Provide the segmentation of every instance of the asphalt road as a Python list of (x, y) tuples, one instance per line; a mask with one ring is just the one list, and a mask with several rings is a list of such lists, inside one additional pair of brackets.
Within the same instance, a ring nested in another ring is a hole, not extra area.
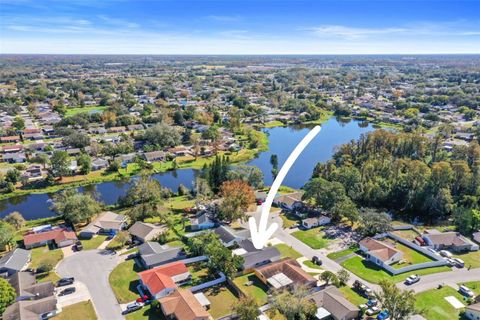
[(110, 286), (108, 279), (110, 273), (119, 263), (123, 261), (118, 255), (104, 254), (102, 250), (91, 250), (78, 252), (66, 258), (57, 266), (56, 271), (62, 277), (73, 277), (84, 284), (90, 293), (97, 315), (100, 320), (121, 320), (125, 318), (121, 314), (122, 311)]

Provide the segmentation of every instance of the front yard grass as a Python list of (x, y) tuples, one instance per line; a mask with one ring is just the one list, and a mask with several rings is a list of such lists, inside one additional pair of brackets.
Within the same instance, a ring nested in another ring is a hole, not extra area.
[(288, 257), (291, 258), (297, 259), (301, 257), (302, 257), (302, 255), (291, 247), (283, 243), (279, 243), (281, 244), (276, 244), (275, 246), (280, 252), (282, 258)]
[(91, 238), (92, 239), (87, 239), (81, 240), (84, 250), (89, 250), (96, 249), (105, 241), (108, 236), (106, 235), (98, 235)]
[(303, 264), (308, 267), (314, 269), (323, 270), (322, 268), (311, 261), (310, 260), (306, 260), (302, 262), (304, 263)]
[[(252, 273), (235, 278), (233, 281), (238, 288), (247, 296), (252, 297), (256, 301), (258, 306), (265, 305), (268, 301), (268, 287), (263, 283)], [(249, 282), (253, 282), (250, 286), (245, 284)]]
[(239, 299), (234, 293), (228, 286), (216, 286), (218, 287), (213, 287), (204, 292), (205, 295), (211, 303), (209, 312), (215, 320), (216, 319), (232, 314), (232, 308), (237, 304)]
[(76, 320), (80, 319), (85, 320), (96, 320), (97, 318), (95, 311), (91, 302), (89, 301), (84, 301), (64, 307), (61, 313), (53, 318), (53, 320)]
[(167, 320), (159, 309), (157, 310), (154, 309), (150, 306), (145, 306), (144, 308), (128, 314), (126, 317), (127, 320)]
[(440, 289), (434, 289), (422, 292), (416, 295), (416, 304), (415, 304), (417, 312), (421, 313), (426, 319), (444, 320), (459, 319), (459, 314), (464, 309), (456, 309), (446, 300), (443, 298), (450, 296), (454, 296), (461, 302), (466, 305), (464, 297), (451, 287), (446, 286)]
[(50, 281), (55, 282), (59, 280), (60, 278), (52, 269), (63, 259), (63, 253), (61, 249), (50, 250), (48, 246), (44, 246), (32, 249), (31, 250), (31, 259), (30, 268), (36, 269), (44, 265), (48, 265), (52, 267), (51, 271), (40, 274), (36, 276), (38, 282), (45, 282)]
[(360, 295), (350, 287), (347, 285), (339, 288), (340, 291), (344, 294), (345, 298), (353, 304), (357, 306), (364, 304), (368, 301), (367, 299)]
[(462, 254), (456, 255), (454, 255), (454, 257), (462, 259), (465, 263), (465, 267), (480, 268), (480, 250), (478, 251), (474, 251)]
[(299, 230), (292, 233), (292, 235), (313, 249), (322, 249), (328, 247), (330, 240), (325, 238), (325, 233), (323, 232), (323, 228), (317, 228), (313, 228), (309, 230)]
[(346, 249), (339, 251), (327, 254), (328, 259), (337, 260), (344, 257), (356, 252), (358, 249), (358, 247), (354, 247)]
[(109, 282), (112, 289), (119, 303), (127, 303), (132, 301), (138, 298), (139, 294), (137, 290), (137, 287), (139, 283), (139, 279), (136, 273), (142, 271), (135, 263), (134, 259), (123, 262), (116, 267), (112, 271), (109, 276)]
[(285, 228), (289, 228), (294, 225), (298, 223), (299, 223), (300, 220), (295, 216), (291, 213), (288, 212), (280, 214), (280, 216), (283, 222), (283, 227)]
[(375, 264), (358, 256), (355, 256), (341, 263), (344, 268), (350, 271), (366, 281), (373, 283), (379, 283), (381, 280), (386, 279), (394, 282), (398, 282), (403, 281), (411, 274), (425, 275), (429, 274), (450, 271), (452, 270), (448, 267), (444, 266), (440, 267), (426, 268), (400, 274), (394, 276), (389, 273)]

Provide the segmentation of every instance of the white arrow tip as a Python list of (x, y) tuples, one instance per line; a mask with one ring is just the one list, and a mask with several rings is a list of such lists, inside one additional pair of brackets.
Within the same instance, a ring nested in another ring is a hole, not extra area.
[(250, 217), (249, 221), (249, 225), (251, 234), (251, 239), (253, 244), (255, 248), (259, 250), (266, 246), (267, 243), (270, 238), (273, 234), (278, 228), (278, 224), (277, 223), (273, 223), (265, 230), (261, 230), (257, 229), (256, 220), (254, 217)]

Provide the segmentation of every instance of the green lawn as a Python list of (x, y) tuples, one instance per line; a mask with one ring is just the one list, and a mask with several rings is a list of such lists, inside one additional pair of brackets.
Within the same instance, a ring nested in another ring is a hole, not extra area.
[(345, 298), (353, 304), (357, 306), (363, 304), (367, 303), (367, 299), (360, 295), (351, 288), (352, 287), (347, 286), (343, 286), (338, 289), (344, 294)]
[(444, 298), (449, 296), (453, 296), (466, 305), (464, 297), (451, 287), (446, 286), (441, 289), (434, 289), (420, 293), (416, 295), (416, 307), (417, 311), (423, 314), (427, 319), (442, 320), (446, 320), (459, 319), (459, 314), (464, 309), (456, 309), (446, 300)]
[(313, 249), (322, 249), (328, 246), (330, 241), (324, 237), (325, 235), (322, 228), (313, 228), (309, 230), (299, 230), (292, 233), (292, 235)]
[(34, 269), (38, 268), (40, 266), (44, 263), (54, 264), (53, 265), (54, 268), (58, 262), (63, 259), (63, 253), (61, 249), (50, 250), (47, 246), (39, 247), (31, 250), (31, 262), (30, 267)]
[(142, 271), (135, 263), (133, 259), (124, 262), (115, 267), (110, 274), (109, 279), (110, 286), (111, 286), (119, 303), (127, 303), (137, 299), (139, 295), (136, 288), (139, 283), (139, 279), (136, 273)]
[(354, 248), (350, 248), (328, 254), (327, 257), (333, 260), (336, 260), (346, 256), (355, 252), (358, 250), (358, 247), (352, 247)]
[(88, 113), (92, 111), (102, 111), (107, 108), (104, 106), (93, 106), (89, 107), (72, 108), (68, 108), (66, 113), (65, 116), (72, 116), (76, 114), (81, 113), (87, 112)]
[(440, 272), (451, 271), (451, 269), (445, 266), (439, 267), (429, 268), (416, 270), (411, 272), (401, 274), (393, 276), (383, 269), (379, 267), (373, 263), (358, 256), (355, 256), (341, 263), (344, 268), (350, 271), (366, 281), (373, 283), (379, 283), (381, 280), (386, 279), (394, 282), (398, 282), (403, 281), (411, 274), (425, 275)]
[(126, 314), (126, 319), (129, 320), (166, 320), (161, 311), (162, 310), (155, 310), (153, 309), (149, 306), (145, 306), (145, 307), (141, 309), (127, 315)]
[(280, 216), (283, 222), (283, 226), (284, 228), (288, 228), (298, 223), (299, 221), (299, 219), (292, 214), (290, 213), (281, 213)]
[(473, 268), (480, 268), (480, 251), (473, 251), (464, 254), (454, 255), (454, 257), (462, 259), (465, 263), (465, 268), (467, 268), (470, 266)]
[(321, 267), (315, 264), (311, 261), (310, 260), (306, 260), (302, 262), (304, 263), (303, 264), (308, 267), (311, 268), (315, 269), (324, 270)]
[(83, 301), (85, 302), (80, 302), (63, 308), (61, 313), (59, 315), (52, 318), (54, 320), (76, 320), (80, 319), (85, 320), (96, 320), (97, 318), (95, 311), (91, 302), (89, 301)]
[(81, 240), (84, 250), (89, 250), (96, 249), (105, 241), (108, 236), (106, 235), (99, 235), (95, 236), (90, 239)]
[(211, 288), (204, 292), (205, 295), (211, 303), (210, 307), (209, 312), (215, 320), (216, 319), (226, 316), (232, 313), (232, 309), (237, 303), (239, 299), (234, 293), (228, 286), (220, 286)]
[[(238, 288), (246, 295), (251, 297), (255, 299), (255, 300), (259, 306), (266, 304), (268, 300), (267, 296), (268, 288), (265, 284), (260, 281), (252, 272), (251, 274), (247, 274), (240, 277), (235, 278), (233, 281)], [(254, 283), (248, 286), (244, 285), (250, 281)]]
[(274, 246), (280, 251), (282, 259), (283, 258), (288, 257), (296, 259), (303, 256), (301, 254), (286, 244), (281, 243)]

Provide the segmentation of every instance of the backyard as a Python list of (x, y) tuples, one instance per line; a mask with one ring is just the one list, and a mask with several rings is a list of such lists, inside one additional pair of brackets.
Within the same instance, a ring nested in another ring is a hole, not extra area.
[(80, 302), (63, 308), (62, 312), (58, 315), (52, 318), (52, 320), (75, 320), (79, 319), (86, 320), (96, 320), (97, 318), (95, 311), (91, 302), (89, 301), (83, 301), (85, 302)]
[[(399, 269), (406, 266), (411, 265), (434, 261), (434, 260), (427, 256), (401, 243), (397, 242), (394, 243), (395, 248), (403, 253), (403, 257), (401, 261), (398, 263), (392, 264), (391, 266), (396, 269)], [(393, 241), (390, 242), (393, 243)]]
[(325, 238), (325, 233), (323, 232), (323, 228), (313, 228), (309, 230), (299, 230), (292, 233), (292, 235), (313, 249), (322, 249), (328, 247), (330, 240)]
[(425, 275), (429, 274), (450, 271), (452, 270), (450, 268), (445, 266), (421, 269), (408, 273), (404, 273), (393, 276), (389, 273), (375, 264), (358, 256), (350, 258), (340, 264), (345, 268), (350, 271), (366, 281), (373, 283), (378, 283), (384, 279), (390, 280), (394, 282), (399, 282), (404, 280), (412, 273), (420, 275)]
[(143, 271), (134, 262), (134, 260), (129, 260), (120, 264), (111, 271), (109, 278), (109, 282), (119, 303), (127, 303), (132, 301), (138, 298), (139, 294), (137, 290), (137, 285), (139, 284), (139, 280), (137, 272)]
[(210, 288), (204, 292), (205, 295), (210, 302), (211, 303), (209, 312), (215, 320), (216, 319), (226, 316), (232, 313), (232, 309), (234, 305), (238, 302), (239, 298), (235, 295), (233, 290), (227, 286), (215, 286), (217, 287)]
[(238, 288), (247, 296), (253, 297), (259, 306), (266, 304), (268, 300), (267, 291), (268, 293), (268, 287), (263, 283), (252, 273), (235, 278), (233, 281)]
[(463, 308), (455, 309), (444, 297), (452, 296), (456, 298), (465, 305), (464, 297), (451, 287), (446, 286), (440, 289), (434, 289), (420, 293), (416, 295), (416, 307), (417, 311), (424, 315), (427, 319), (444, 320), (459, 319), (459, 315)]

